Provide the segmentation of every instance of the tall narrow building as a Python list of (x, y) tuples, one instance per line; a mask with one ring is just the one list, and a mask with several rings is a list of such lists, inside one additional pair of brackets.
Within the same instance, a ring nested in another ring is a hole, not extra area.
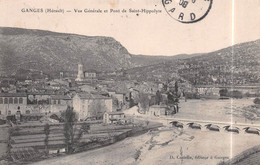
[(83, 81), (84, 79), (83, 69), (83, 65), (82, 64), (78, 64), (78, 70), (77, 79), (76, 77), (75, 81)]

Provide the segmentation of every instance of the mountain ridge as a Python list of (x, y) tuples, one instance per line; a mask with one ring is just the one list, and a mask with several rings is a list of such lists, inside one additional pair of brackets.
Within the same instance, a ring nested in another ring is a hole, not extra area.
[(164, 62), (152, 65), (135, 68), (128, 70), (128, 73), (131, 77), (131, 79), (136, 79), (141, 81), (146, 80), (156, 81), (160, 81), (164, 82), (170, 80), (182, 80), (187, 81), (194, 85), (235, 85), (260, 84), (260, 44), (260, 40), (255, 40), (255, 41), (237, 44), (231, 47), (224, 48), (216, 51), (202, 54), (202, 55), (184, 59), (171, 60)]
[[(122, 44), (111, 37), (91, 36), (83, 36), (75, 34), (55, 33), (55, 32), (36, 30), (32, 30), (12, 28), (0, 28), (0, 59), (1, 65), (0, 72), (14, 72), (20, 68), (25, 69), (37, 69), (42, 70), (45, 72), (51, 72), (54, 70), (58, 71), (63, 70), (73, 71), (77, 69), (77, 63), (83, 63), (85, 67), (84, 69), (94, 68), (112, 70), (120, 68), (127, 68), (131, 67), (131, 62), (128, 60), (131, 58), (131, 54), (121, 45)], [(31, 65), (32, 61), (36, 63), (35, 66)], [(17, 63), (14, 59), (16, 59)]]
[[(182, 54), (171, 56), (136, 55), (129, 53), (127, 49), (118, 41), (111, 37), (97, 36), (87, 36), (76, 34), (54, 32), (45, 30), (13, 28), (5, 27), (0, 27), (0, 75), (11, 75), (22, 69), (29, 69), (42, 71), (48, 74), (54, 74), (54, 72), (65, 71), (77, 71), (77, 63), (83, 63), (85, 69), (94, 69), (98, 71), (112, 71), (124, 69), (135, 78), (140, 74), (139, 77), (152, 78), (152, 74), (147, 77), (147, 74), (151, 74), (157, 72), (157, 78), (161, 72), (165, 78), (168, 75), (174, 75), (179, 74), (185, 77), (190, 77), (177, 72), (178, 67), (187, 67), (182, 63), (186, 61), (191, 64), (195, 61), (199, 62), (208, 60), (211, 64), (208, 65), (221, 65), (219, 63), (215, 63), (212, 58), (218, 61), (218, 56), (230, 64), (230, 57), (236, 55), (239, 58), (234, 60), (235, 62), (241, 58), (245, 61), (250, 61), (249, 59), (243, 58), (242, 54), (252, 58), (251, 63), (258, 60), (260, 45), (260, 39), (253, 41), (238, 44), (215, 51), (206, 53), (186, 54)], [(142, 73), (142, 71), (134, 72), (132, 73), (133, 70), (137, 70), (142, 69), (147, 73)], [(234, 54), (232, 55), (232, 49), (235, 49)], [(165, 66), (169, 67), (168, 70)], [(190, 69), (195, 69), (191, 67)]]

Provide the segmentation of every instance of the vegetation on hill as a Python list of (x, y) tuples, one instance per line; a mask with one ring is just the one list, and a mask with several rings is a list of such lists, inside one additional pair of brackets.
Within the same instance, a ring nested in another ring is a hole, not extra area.
[(184, 59), (170, 60), (155, 64), (152, 65), (139, 67), (128, 70), (127, 73), (130, 75), (131, 79), (142, 80), (162, 81), (173, 80), (181, 80), (186, 81), (194, 85), (242, 85), (255, 84), (260, 83), (259, 71), (260, 47), (260, 39), (255, 41), (240, 44), (213, 52), (202, 54), (202, 55)]
[(119, 42), (110, 37), (83, 36), (81, 35), (58, 33), (39, 30), (34, 30), (14, 28), (0, 28), (0, 74), (7, 75), (15, 74), (18, 70), (22, 69), (43, 71), (45, 73), (50, 74), (61, 71), (77, 71), (77, 63), (82, 62), (85, 68), (83, 69), (92, 69), (94, 68), (98, 70), (114, 70), (122, 68), (128, 68), (132, 66), (130, 61), (131, 55)]

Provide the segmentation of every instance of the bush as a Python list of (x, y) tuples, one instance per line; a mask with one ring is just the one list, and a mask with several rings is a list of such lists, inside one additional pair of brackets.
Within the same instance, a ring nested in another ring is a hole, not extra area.
[(194, 93), (189, 92), (185, 93), (186, 100), (187, 99), (200, 99), (200, 95), (199, 97), (198, 93)]
[(226, 89), (221, 89), (219, 92), (220, 96), (227, 96), (228, 92), (228, 90)]
[(228, 92), (228, 96), (234, 98), (239, 99), (243, 98), (243, 96), (242, 92), (236, 90)]
[(253, 102), (256, 104), (260, 104), (260, 98), (255, 98)]

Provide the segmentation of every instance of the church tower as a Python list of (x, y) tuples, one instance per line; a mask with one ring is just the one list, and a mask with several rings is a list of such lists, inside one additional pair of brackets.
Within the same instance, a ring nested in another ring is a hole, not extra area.
[(83, 70), (83, 65), (82, 64), (78, 64), (78, 70), (77, 79), (76, 77), (75, 81), (83, 81), (84, 77)]

